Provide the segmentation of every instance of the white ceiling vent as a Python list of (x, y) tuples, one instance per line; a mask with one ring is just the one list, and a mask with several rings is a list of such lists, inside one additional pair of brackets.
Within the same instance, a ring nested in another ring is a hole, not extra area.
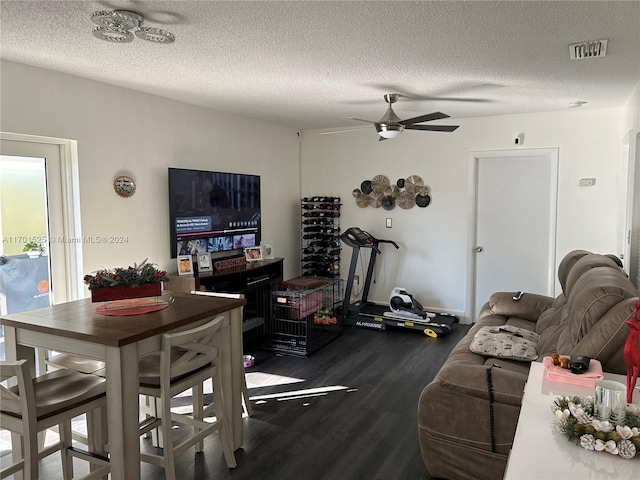
[(591, 41), (573, 44), (569, 44), (570, 59), (582, 59), (604, 57), (606, 54), (608, 39), (602, 39), (604, 40)]

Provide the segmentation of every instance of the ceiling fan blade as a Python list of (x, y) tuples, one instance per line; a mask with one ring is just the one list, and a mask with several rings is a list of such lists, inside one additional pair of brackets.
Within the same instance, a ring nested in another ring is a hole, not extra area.
[(415, 117), (409, 119), (401, 120), (399, 123), (406, 126), (418, 123), (426, 122), (440, 119), (449, 118), (449, 115), (445, 114), (441, 112), (435, 112), (423, 115)]
[(397, 93), (404, 99), (416, 101), (436, 101), (459, 102), (479, 103), (492, 102), (493, 100), (481, 97), (477, 98), (461, 97), (459, 95), (468, 91), (479, 91), (500, 88), (504, 87), (502, 85), (487, 83), (482, 83), (478, 84), (472, 83), (460, 83), (456, 85), (448, 88), (443, 88), (433, 91), (429, 95), (405, 88), (399, 85), (381, 84), (371, 84), (372, 87), (388, 92), (392, 91)]
[(365, 122), (373, 124), (377, 123), (374, 121), (368, 120), (352, 117), (341, 117), (341, 118), (353, 120), (358, 121)]
[(364, 130), (368, 130), (371, 128), (369, 127), (362, 127), (358, 128), (348, 129), (332, 131), (324, 132), (320, 132), (321, 135), (324, 135), (342, 133), (355, 131)]
[(460, 126), (446, 125), (407, 125), (404, 129), (411, 130), (436, 131), (443, 132), (452, 132), (456, 130)]

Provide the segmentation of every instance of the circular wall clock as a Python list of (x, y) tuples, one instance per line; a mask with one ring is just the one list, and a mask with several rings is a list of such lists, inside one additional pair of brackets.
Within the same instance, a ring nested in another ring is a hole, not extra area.
[(127, 176), (119, 176), (115, 178), (113, 185), (114, 190), (119, 197), (128, 198), (133, 196), (136, 190), (136, 186), (135, 182), (131, 177)]

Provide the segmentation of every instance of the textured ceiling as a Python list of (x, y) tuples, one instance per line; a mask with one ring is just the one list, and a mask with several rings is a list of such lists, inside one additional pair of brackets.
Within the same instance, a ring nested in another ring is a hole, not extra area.
[[(440, 110), (455, 118), (561, 110), (574, 100), (588, 102), (583, 108), (622, 107), (640, 80), (640, 1), (591, 1), (439, 2), (342, 2), (92, 1), (1, 1), (0, 53), (3, 59), (33, 65), (150, 93), (225, 112), (230, 112), (300, 129), (362, 126), (357, 122), (340, 118), (346, 116), (376, 120), (385, 112), (383, 93), (406, 94), (394, 107), (401, 119)], [(163, 45), (137, 39), (127, 44), (113, 44), (93, 37), (90, 16), (95, 10), (128, 9), (144, 15), (144, 25), (168, 30), (176, 35), (176, 43)], [(609, 38), (607, 57), (577, 61), (569, 59), (568, 43)]]

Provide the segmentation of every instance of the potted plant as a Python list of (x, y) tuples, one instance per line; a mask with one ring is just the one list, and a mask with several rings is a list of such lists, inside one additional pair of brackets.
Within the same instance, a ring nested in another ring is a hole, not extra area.
[(139, 265), (135, 264), (126, 268), (119, 267), (111, 269), (101, 269), (90, 275), (85, 275), (83, 279), (91, 292), (93, 302), (157, 296), (162, 294), (162, 282), (168, 281), (167, 272), (159, 269), (146, 259)]
[(39, 256), (45, 252), (45, 248), (42, 244), (32, 241), (25, 244), (23, 248), (23, 252), (26, 252), (30, 258), (35, 258)]

